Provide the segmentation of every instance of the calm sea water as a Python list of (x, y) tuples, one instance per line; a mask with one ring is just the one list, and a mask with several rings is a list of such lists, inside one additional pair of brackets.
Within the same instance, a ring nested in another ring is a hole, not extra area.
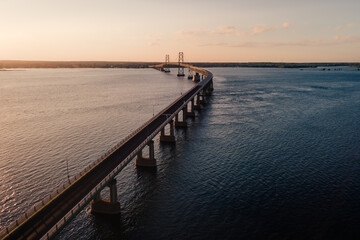
[[(87, 207), (58, 235), (57, 239), (343, 239), (360, 239), (360, 72), (347, 68), (342, 71), (322, 71), (318, 69), (285, 69), (213, 68), (215, 92), (207, 105), (194, 120), (187, 119), (190, 126), (187, 130), (176, 130), (176, 145), (155, 144), (158, 166), (154, 169), (137, 169), (132, 161), (117, 177), (119, 199), (122, 209), (122, 215), (114, 219), (94, 218)], [(176, 78), (175, 71), (169, 75), (150, 69), (32, 69), (24, 71), (0, 71), (0, 226), (4, 227), (67, 179), (67, 161), (71, 176), (77, 173), (193, 85), (191, 81)]]

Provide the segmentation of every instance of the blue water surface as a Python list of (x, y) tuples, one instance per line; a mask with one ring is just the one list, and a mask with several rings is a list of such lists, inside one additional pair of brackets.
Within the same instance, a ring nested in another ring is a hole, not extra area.
[[(58, 234), (56, 239), (360, 239), (360, 72), (346, 67), (341, 71), (314, 69), (220, 68), (210, 68), (215, 76), (213, 94), (194, 119), (188, 119), (189, 128), (176, 130), (176, 143), (172, 145), (155, 143), (155, 155), (158, 166), (152, 169), (136, 168), (132, 161), (117, 177), (118, 195), (122, 210), (121, 215), (113, 218), (94, 217), (88, 207)], [(68, 124), (63, 128), (76, 135), (71, 140), (57, 130), (58, 141), (42, 140), (36, 132), (30, 134), (37, 137), (37, 144), (50, 144), (55, 149), (53, 167), (49, 167), (47, 175), (50, 180), (55, 171), (60, 176), (65, 176), (64, 168), (57, 170), (60, 166), (64, 166), (63, 157), (79, 156), (71, 161), (71, 175), (75, 173), (102, 153), (165, 106), (193, 85), (186, 79), (177, 79), (174, 71), (169, 75), (153, 70), (117, 70), (108, 74), (107, 70), (83, 70), (75, 73), (57, 69), (66, 72), (65, 79), (75, 78), (61, 85), (64, 90), (59, 96), (68, 92), (64, 86), (75, 84), (77, 77), (82, 80), (82, 91), (71, 94), (72, 102), (62, 108), (62, 123), (75, 124), (73, 128)], [(12, 220), (11, 212), (19, 213), (29, 208), (25, 203), (30, 196), (35, 200), (41, 197), (43, 191), (52, 192), (39, 181), (36, 188), (28, 195), (29, 189), (15, 189), (12, 196), (3, 204), (5, 213), (1, 218)], [(48, 160), (46, 146), (36, 150), (44, 155), (39, 161), (44, 166)], [(77, 99), (75, 94), (80, 94), (81, 105), (75, 109), (72, 103)], [(9, 169), (8, 162), (1, 165), (3, 170)], [(62, 144), (66, 146), (66, 155), (62, 156), (63, 149)], [(56, 159), (61, 159), (61, 165), (56, 166)], [(48, 121), (47, 116), (42, 116), (44, 124)], [(150, 93), (159, 89), (154, 98)], [(134, 86), (129, 90), (124, 90), (125, 86)], [(36, 149), (35, 145), (29, 145), (28, 149)], [(156, 106), (157, 98), (162, 106)], [(123, 90), (122, 96), (115, 94)], [(25, 169), (31, 169), (30, 163)], [(105, 74), (104, 80), (98, 81)], [(9, 133), (15, 128), (8, 128)], [(64, 74), (57, 72), (60, 77)], [(13, 201), (13, 205), (6, 204)]]

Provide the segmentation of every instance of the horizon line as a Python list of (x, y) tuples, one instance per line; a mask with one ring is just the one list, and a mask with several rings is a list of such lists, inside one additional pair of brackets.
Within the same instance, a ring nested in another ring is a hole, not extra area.
[[(0, 62), (7, 62), (5, 61), (12, 62), (54, 62), (52, 63), (61, 62), (93, 62), (112, 63), (161, 63), (164, 61), (138, 61), (116, 60), (23, 60), (19, 59), (13, 60), (5, 59), (1, 60), (0, 58)], [(300, 62), (294, 61), (187, 61), (185, 62), (192, 63), (294, 63), (298, 64), (305, 63), (303, 64), (310, 63), (348, 63), (346, 64), (355, 63), (360, 63), (360, 61), (307, 61), (298, 61)]]

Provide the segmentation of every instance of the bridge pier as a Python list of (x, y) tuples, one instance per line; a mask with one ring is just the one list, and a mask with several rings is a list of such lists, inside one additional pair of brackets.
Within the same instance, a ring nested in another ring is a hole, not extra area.
[(212, 92), (210, 89), (211, 88), (207, 88), (205, 91), (205, 94), (203, 95), (207, 96), (211, 96)]
[(194, 98), (190, 101), (191, 105), (191, 110), (186, 112), (187, 117), (195, 118), (193, 117), (195, 117), (194, 106), (195, 106), (194, 102)]
[(194, 109), (199, 110), (201, 109), (200, 102), (200, 94), (199, 93), (194, 97), (195, 99)]
[(187, 111), (187, 107), (185, 106), (182, 110), (183, 113), (182, 117), (182, 121), (179, 121), (179, 114), (178, 112), (175, 116), (175, 127), (181, 127), (186, 128), (187, 126), (186, 117)]
[(121, 211), (120, 204), (117, 199), (116, 179), (112, 179), (107, 185), (110, 189), (110, 196), (109, 200), (105, 200), (101, 198), (100, 191), (91, 202), (90, 206), (91, 208), (91, 212), (94, 214), (98, 214), (115, 215), (120, 214)]
[(208, 101), (206, 101), (206, 96), (204, 95), (206, 95), (204, 91), (205, 90), (202, 90), (200, 95), (199, 96), (199, 102), (200, 104), (204, 104)]
[(152, 140), (147, 144), (149, 148), (149, 156), (148, 158), (144, 158), (142, 155), (142, 150), (140, 150), (136, 159), (135, 160), (135, 164), (136, 166), (151, 167), (155, 167), (156, 165), (156, 160), (154, 156), (154, 141)]
[(213, 86), (213, 80), (211, 80), (209, 84), (210, 89), (211, 93), (214, 89)]
[(213, 83), (212, 80), (205, 86), (204, 91), (204, 92), (206, 96), (210, 96), (212, 93), (214, 89), (213, 87)]
[(175, 142), (174, 129), (174, 122), (172, 119), (169, 123), (170, 130), (170, 134), (168, 135), (165, 134), (165, 125), (164, 127), (161, 131), (160, 140), (162, 142)]

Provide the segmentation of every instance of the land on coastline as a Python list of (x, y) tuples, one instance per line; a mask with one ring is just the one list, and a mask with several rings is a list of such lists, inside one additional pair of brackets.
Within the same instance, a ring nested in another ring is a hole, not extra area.
[[(133, 62), (111, 61), (34, 61), (12, 60), (0, 60), (0, 70), (19, 68), (147, 68), (151, 65), (155, 65), (161, 62)], [(354, 63), (334, 62), (328, 63), (324, 62), (312, 63), (293, 63), (271, 62), (256, 62), (238, 63), (224, 62), (220, 63), (214, 62), (193, 62), (189, 64), (200, 67), (256, 67), (279, 68), (310, 68), (323, 67), (346, 66), (360, 68), (360, 63)]]

